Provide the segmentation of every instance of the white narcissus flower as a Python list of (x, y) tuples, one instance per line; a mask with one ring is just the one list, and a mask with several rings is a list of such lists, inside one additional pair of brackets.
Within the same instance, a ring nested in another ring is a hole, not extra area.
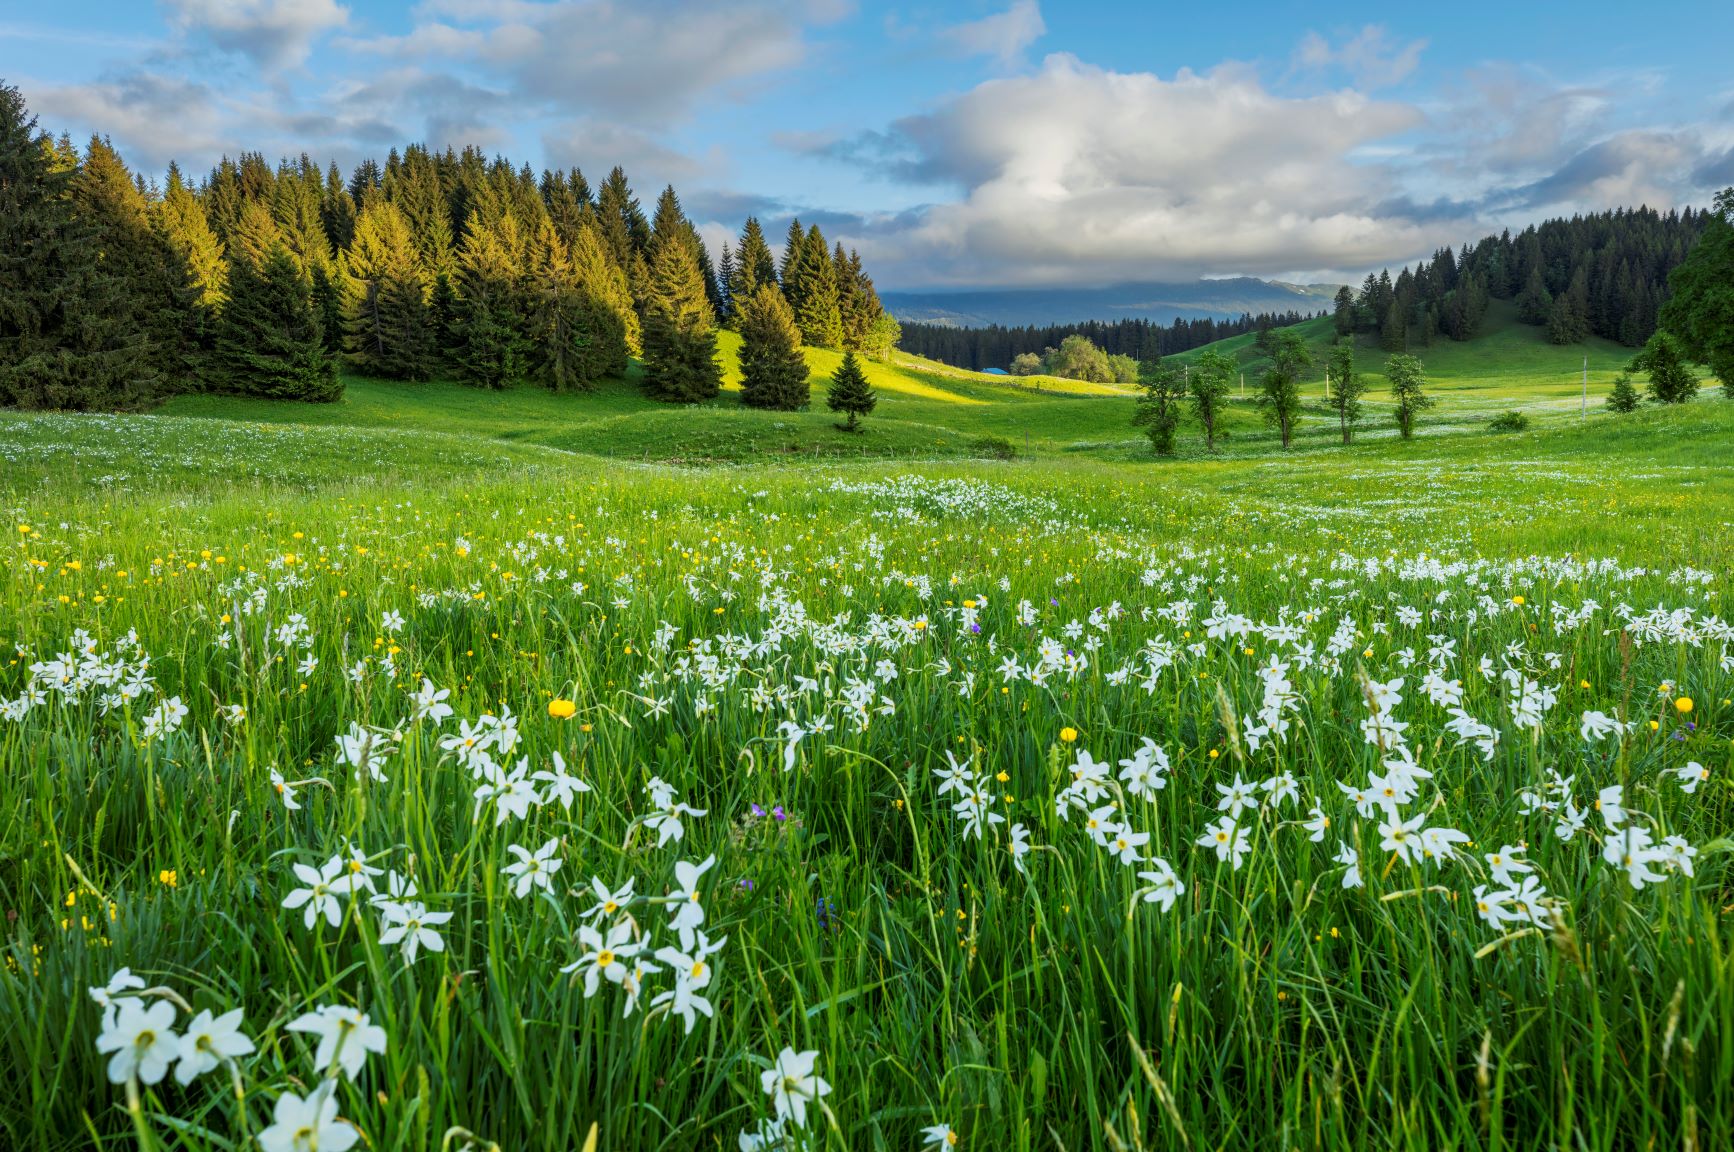
[(704, 923), (705, 915), (698, 886), (702, 876), (717, 863), (713, 854), (700, 864), (681, 861), (675, 864), (676, 886), (669, 894), (671, 919), (670, 927), (680, 935), (683, 949), (693, 948), (693, 930)]
[(790, 1118), (799, 1127), (805, 1127), (807, 1105), (830, 1093), (832, 1086), (814, 1073), (818, 1051), (810, 1050), (797, 1053), (790, 1047), (785, 1047), (771, 1068), (762, 1073), (761, 1081), (764, 1092), (771, 1096), (777, 1116)]
[(141, 1084), (152, 1085), (160, 1082), (179, 1053), (178, 1037), (173, 1029), (177, 1009), (167, 999), (148, 1004), (137, 997), (116, 1001), (113, 1012), (105, 1018), (104, 1027), (96, 1042), (98, 1053), (112, 1053), (106, 1072), (112, 1083), (123, 1084), (136, 1075)]
[(423, 904), (416, 902), (405, 904), (387, 902), (380, 905), (382, 920), (389, 926), (379, 935), (380, 946), (401, 944), (405, 962), (412, 965), (423, 947), (430, 952), (443, 952), (445, 948), (444, 940), (435, 929), (449, 921), (453, 914), (449, 912), (429, 912)]
[(190, 1020), (179, 1042), (179, 1061), (175, 1070), (175, 1079), (184, 1086), (197, 1077), (214, 1069), (224, 1060), (232, 1060), (255, 1051), (255, 1045), (240, 1029), (244, 1010), (237, 1008), (214, 1018), (208, 1009), (200, 1012)]
[(956, 1147), (959, 1142), (959, 1137), (950, 1125), (942, 1123), (923, 1128), (921, 1133), (923, 1138), (923, 1148), (946, 1150)]
[(1242, 865), (1243, 858), (1251, 849), (1247, 830), (1238, 827), (1232, 817), (1225, 815), (1215, 825), (1208, 828), (1196, 841), (1199, 846), (1214, 849), (1219, 861), (1231, 861), (1234, 870), (1238, 870)]
[(303, 864), (293, 864), (293, 871), (305, 886), (291, 892), (281, 903), (282, 908), (292, 910), (305, 906), (304, 926), (311, 931), (321, 914), (333, 928), (340, 925), (342, 913), (338, 896), (348, 891), (349, 885), (342, 860), (334, 857), (318, 870)]
[(318, 1044), (313, 1063), (321, 1074), (329, 1073), (335, 1065), (353, 1082), (364, 1067), (368, 1053), (384, 1054), (388, 1037), (382, 1027), (371, 1024), (368, 1015), (343, 1005), (325, 1005), (303, 1015), (287, 1025), (288, 1030), (318, 1036)]
[(552, 838), (533, 853), (518, 844), (509, 844), (507, 850), (518, 858), (515, 863), (508, 864), (504, 870), (507, 875), (515, 878), (513, 887), (514, 895), (521, 899), (528, 895), (532, 888), (549, 889), (552, 875), (559, 871), (562, 863), (554, 854), (559, 846), (558, 838)]
[(276, 1100), (272, 1124), (259, 1133), (258, 1140), (263, 1152), (346, 1152), (359, 1140), (359, 1133), (352, 1125), (338, 1119), (333, 1082), (326, 1081), (304, 1098), (287, 1090)]
[(1148, 882), (1150, 886), (1143, 893), (1142, 899), (1148, 903), (1159, 903), (1163, 912), (1171, 911), (1178, 897), (1185, 893), (1185, 885), (1180, 881), (1167, 861), (1161, 858), (1155, 858), (1151, 862), (1155, 867), (1151, 870), (1138, 873), (1139, 878)]
[(1688, 794), (1694, 794), (1700, 783), (1707, 781), (1710, 777), (1710, 771), (1696, 761), (1690, 761), (1684, 765), (1672, 770), (1679, 782), (1682, 791)]
[(594, 996), (603, 977), (615, 984), (624, 984), (629, 974), (626, 961), (633, 959), (644, 945), (634, 939), (635, 925), (629, 918), (613, 926), (606, 937), (588, 925), (580, 927), (578, 935), (582, 952), (578, 959), (560, 969), (562, 973), (583, 975), (586, 999)]

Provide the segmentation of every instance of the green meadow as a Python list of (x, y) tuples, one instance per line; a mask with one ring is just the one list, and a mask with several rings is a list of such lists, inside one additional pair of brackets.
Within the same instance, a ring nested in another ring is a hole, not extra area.
[[(1129, 422), (1133, 403), (899, 359), (867, 368), (881, 401), (860, 436), (839, 432), (822, 399), (836, 357), (813, 350), (814, 404), (804, 413), (651, 405), (628, 378), (585, 396), (359, 380), (331, 406), (183, 395), (150, 415), (0, 415), (0, 480), (10, 519), (0, 581), (0, 898), (9, 922), (0, 974), (1, 1135), (15, 1148), (278, 1149), (305, 1115), (327, 1142), (378, 1149), (1532, 1149), (1720, 1148), (1734, 1135), (1733, 650), (1725, 617), (1734, 588), (1734, 406), (1719, 397), (1616, 417), (1599, 404), (1627, 351), (1590, 343), (1591, 411), (1577, 413), (1580, 357), (1496, 316), (1484, 341), (1420, 351), (1441, 404), (1404, 443), (1377, 402), (1357, 443), (1343, 447), (1314, 393), (1291, 453), (1237, 399), (1222, 453), (1156, 461)], [(246, 1050), (179, 1077), (184, 1045), (234, 1011)], [(1496, 434), (1486, 422), (1510, 407), (1532, 415), (1529, 432)]]

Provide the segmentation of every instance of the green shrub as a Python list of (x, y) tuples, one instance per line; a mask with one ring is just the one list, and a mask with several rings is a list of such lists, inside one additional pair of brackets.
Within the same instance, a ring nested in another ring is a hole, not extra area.
[(1529, 426), (1529, 420), (1525, 414), (1514, 410), (1504, 412), (1492, 420), (1490, 424), (1490, 430), (1497, 432), (1519, 432), (1527, 430)]
[(1016, 458), (1016, 450), (1011, 441), (1003, 437), (984, 435), (973, 439), (969, 444), (969, 454), (976, 457), (1003, 460), (1010, 460)]

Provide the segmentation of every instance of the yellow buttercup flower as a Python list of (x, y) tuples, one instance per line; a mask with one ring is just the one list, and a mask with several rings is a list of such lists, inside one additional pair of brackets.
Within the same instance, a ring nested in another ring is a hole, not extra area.
[(570, 699), (556, 698), (548, 702), (548, 714), (554, 719), (567, 719), (574, 715), (576, 710), (576, 703)]

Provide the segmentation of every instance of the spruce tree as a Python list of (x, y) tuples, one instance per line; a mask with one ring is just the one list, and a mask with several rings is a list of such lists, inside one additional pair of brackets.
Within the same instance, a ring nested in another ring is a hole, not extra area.
[(738, 324), (741, 339), (740, 364), (742, 379), (741, 404), (751, 407), (792, 411), (805, 408), (810, 400), (809, 369), (801, 349), (801, 338), (792, 313), (781, 293), (773, 285), (763, 285), (739, 307)]
[(70, 188), (76, 213), (93, 229), (103, 273), (116, 279), (123, 326), (143, 335), (148, 344), (148, 372), (156, 377), (159, 393), (189, 390), (195, 385), (201, 317), (196, 303), (198, 295), (188, 268), (153, 223), (153, 210), (121, 159), (105, 139), (93, 138)]
[(802, 228), (799, 218), (792, 219), (786, 235), (777, 274), (792, 307), (798, 310), (800, 302), (795, 293), (799, 287), (795, 281), (795, 270), (806, 244), (807, 232)]
[(433, 328), (427, 306), (428, 286), (402, 214), (390, 201), (375, 199), (357, 217), (352, 245), (339, 259), (344, 290), (344, 345), (351, 364), (362, 374), (408, 380), (426, 380), (432, 375), (435, 355)]
[(848, 418), (842, 427), (845, 431), (859, 431), (860, 418), (872, 412), (877, 403), (878, 395), (871, 387), (862, 368), (852, 351), (847, 351), (838, 370), (833, 376), (828, 390), (827, 407), (834, 412), (844, 412)]
[(153, 398), (156, 383), (148, 340), (133, 320), (123, 279), (105, 266), (95, 225), (77, 213), (70, 190), (75, 170), (37, 127), (17, 89), (0, 85), (0, 403), (27, 408), (102, 410), (135, 407)]
[(594, 348), (599, 376), (621, 376), (626, 372), (630, 355), (639, 353), (642, 347), (641, 328), (625, 272), (614, 263), (608, 252), (596, 220), (592, 218), (580, 227), (570, 250), (577, 283), (603, 315), (597, 321), (600, 336)]
[(1424, 366), (1416, 356), (1399, 354), (1388, 357), (1384, 372), (1390, 383), (1391, 393), (1395, 401), (1394, 413), (1401, 437), (1406, 440), (1412, 437), (1419, 413), (1434, 406), (1437, 399), (1425, 394)]
[(519, 279), (525, 249), (514, 217), (505, 213), (487, 221), (473, 211), (467, 220), (458, 259), (457, 292), (459, 303), (453, 330), (455, 344), (447, 354), (467, 383), (492, 389), (504, 389), (522, 380), (525, 374), (525, 321)]
[(803, 242), (795, 265), (789, 274), (797, 287), (790, 304), (805, 343), (818, 347), (841, 349), (843, 342), (842, 317), (834, 267), (831, 256), (818, 226), (814, 225)]
[(759, 222), (754, 216), (746, 220), (735, 254), (735, 274), (731, 281), (731, 291), (743, 300), (752, 296), (760, 285), (777, 283), (776, 262), (765, 238)]
[(731, 245), (725, 240), (717, 272), (719, 299), (716, 311), (719, 324), (726, 327), (732, 325), (734, 314), (734, 291), (736, 276), (734, 256)]
[(1517, 299), (1518, 319), (1523, 323), (1538, 326), (1547, 324), (1553, 305), (1553, 300), (1545, 285), (1539, 265), (1531, 268), (1524, 287)]
[(178, 168), (171, 163), (163, 196), (154, 209), (156, 225), (169, 247), (185, 264), (200, 306), (214, 315), (225, 298), (227, 268), (222, 244), (210, 228), (205, 214), (193, 193), (186, 185)]
[(1687, 402), (1695, 396), (1699, 388), (1699, 382), (1689, 367), (1681, 344), (1670, 332), (1663, 330), (1654, 334), (1630, 364), (1628, 370), (1645, 372), (1649, 378), (1648, 390), (1655, 401), (1664, 404), (1675, 404)]
[(326, 402), (339, 400), (344, 388), (334, 360), (325, 350), (320, 316), (313, 299), (311, 283), (262, 204), (253, 201), (244, 208), (231, 251), (228, 298), (219, 321), (212, 358), (214, 385), (226, 391), (261, 397)]
[(1352, 334), (1356, 327), (1354, 297), (1348, 286), (1341, 286), (1336, 294), (1334, 301), (1333, 321), (1336, 333), (1340, 337)]
[(1622, 372), (1617, 375), (1605, 405), (1612, 411), (1623, 414), (1635, 411), (1640, 406), (1640, 398), (1628, 372)]
[(643, 386), (649, 395), (666, 401), (691, 403), (713, 398), (721, 391), (721, 369), (716, 359), (716, 341), (713, 322), (693, 244), (669, 242), (657, 246), (655, 262), (650, 271), (643, 332)]

